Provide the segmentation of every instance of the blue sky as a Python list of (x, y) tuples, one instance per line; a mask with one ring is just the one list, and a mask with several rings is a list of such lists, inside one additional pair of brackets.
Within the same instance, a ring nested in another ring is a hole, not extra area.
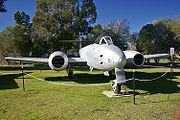
[[(125, 19), (128, 21), (131, 28), (131, 32), (138, 32), (142, 27), (148, 23), (150, 23), (155, 20), (163, 18), (173, 18), (177, 16), (180, 16), (180, 0), (94, 0), (95, 4), (96, 4), (98, 17), (97, 18), (96, 24), (106, 25), (106, 24), (110, 23), (110, 21), (118, 19)], [(8, 10), (8, 12), (4, 13), (0, 13), (0, 31), (2, 31), (6, 26), (15, 24), (15, 21), (13, 20), (13, 16), (16, 11), (25, 11), (26, 13), (27, 14), (31, 16), (31, 18), (33, 17), (36, 9), (36, 0), (8, 0), (5, 4)]]

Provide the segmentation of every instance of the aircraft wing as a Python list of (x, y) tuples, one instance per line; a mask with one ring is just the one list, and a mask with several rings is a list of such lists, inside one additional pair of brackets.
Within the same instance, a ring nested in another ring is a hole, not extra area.
[(168, 54), (153, 54), (151, 55), (144, 55), (145, 60), (146, 59), (150, 59), (163, 57), (168, 57), (170, 55)]
[[(42, 63), (48, 63), (49, 58), (42, 58), (28, 57), (5, 57), (6, 60), (19, 61), (33, 62)], [(68, 58), (68, 62), (71, 63), (84, 62), (88, 62), (84, 59), (80, 58)]]
[(68, 62), (71, 63), (75, 63), (86, 62), (88, 61), (82, 58), (68, 58)]
[(6, 60), (21, 61), (32, 62), (46, 63), (48, 63), (48, 58), (42, 58), (28, 57), (5, 57)]

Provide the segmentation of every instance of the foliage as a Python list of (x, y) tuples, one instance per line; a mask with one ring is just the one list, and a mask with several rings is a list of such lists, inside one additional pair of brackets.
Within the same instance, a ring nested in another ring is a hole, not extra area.
[(95, 26), (94, 26), (92, 30), (91, 34), (93, 34), (93, 37), (96, 38), (100, 35), (104, 34), (103, 33), (103, 27), (99, 24)]
[(179, 47), (180, 41), (180, 17), (175, 17), (177, 18), (169, 19), (161, 19), (155, 22), (157, 23), (154, 24), (158, 23), (162, 23), (166, 25), (166, 28), (167, 26), (172, 33), (173, 31), (174, 37), (170, 39), (173, 39), (175, 42), (175, 48), (177, 52), (180, 50), (180, 45)]
[(7, 12), (7, 10), (4, 4), (5, 1), (8, 1), (6, 0), (0, 0), (0, 12)]
[(145, 53), (145, 54), (149, 54), (147, 53), (151, 54), (151, 52), (152, 52), (154, 48), (153, 43), (151, 40), (153, 39), (153, 34), (151, 30), (153, 29), (153, 25), (152, 24), (148, 24), (142, 28), (139, 34), (139, 38), (137, 46), (138, 50)]
[(123, 50), (124, 50), (126, 44), (127, 38), (130, 33), (129, 28), (130, 28), (128, 23), (127, 20), (122, 19), (122, 20), (121, 19), (117, 20), (111, 21), (112, 22), (104, 27), (105, 28), (105, 32), (106, 34), (111, 36), (115, 45), (119, 47)]
[(31, 36), (32, 46), (32, 56), (39, 57), (44, 56), (42, 55), (46, 55), (47, 58), (47, 54), (50, 52), (48, 51), (50, 47), (49, 48), (49, 44), (48, 40), (50, 39), (50, 34), (47, 30), (42, 28), (40, 29), (38, 29), (33, 26), (31, 29), (30, 38)]
[[(43, 28), (47, 30), (51, 33), (51, 37), (50, 41), (51, 45), (52, 51), (56, 50), (60, 50), (63, 46), (61, 44), (60, 40), (70, 40), (76, 38), (78, 38), (80, 34), (81, 35), (88, 34), (91, 30), (91, 26), (96, 20), (96, 8), (93, 2), (93, 0), (37, 0), (37, 7), (35, 15), (33, 18), (33, 25), (39, 29), (39, 28)], [(71, 43), (67, 48), (68, 50), (71, 46)]]
[(13, 33), (14, 37), (13, 39), (15, 42), (14, 46), (15, 46), (18, 53), (22, 56), (30, 56), (30, 54), (32, 50), (32, 42), (30, 36), (29, 30), (25, 27), (21, 25), (17, 25), (19, 24), (15, 25)]
[(124, 19), (120, 20), (122, 19), (116, 19), (118, 20), (111, 21), (110, 24), (109, 24), (106, 26), (105, 27), (106, 30), (111, 30), (113, 33), (118, 34), (119, 34), (119, 36), (123, 39), (122, 37), (129, 35), (129, 27), (130, 29), (128, 21)]
[(1, 45), (0, 50), (0, 54), (3, 58), (9, 55), (9, 56), (14, 55), (16, 55), (17, 54), (15, 46), (14, 47), (15, 41), (13, 40), (14, 36), (13, 34), (14, 32), (14, 28), (10, 26), (7, 26), (9, 27), (5, 27), (7, 28), (3, 30), (0, 34), (0, 47)]
[(15, 25), (13, 33), (14, 37), (15, 44), (14, 44), (17, 49), (17, 52), (22, 56), (29, 56), (32, 50), (32, 43), (30, 35), (31, 33), (31, 28), (32, 24), (28, 22), (30, 22), (30, 17), (25, 12), (21, 12), (21, 14), (18, 10), (14, 15), (14, 20), (16, 21), (16, 25)]
[(139, 34), (137, 33), (132, 33), (130, 34), (129, 34), (127, 38), (127, 43), (126, 41), (127, 45), (127, 49), (130, 50), (137, 50), (136, 46), (137, 44), (137, 42), (139, 38)]
[(92, 33), (96, 39), (99, 35), (108, 35), (112, 37), (113, 41), (114, 44), (122, 49), (124, 49), (125, 48), (128, 37), (130, 35), (129, 28), (130, 28), (128, 23), (127, 20), (123, 20), (120, 19), (112, 21), (110, 23), (102, 27), (101, 25), (97, 25), (93, 28)]
[[(28, 15), (26, 15), (23, 11), (22, 13), (18, 12), (15, 15), (15, 19), (17, 24), (13, 27), (6, 27), (6, 29), (0, 33), (0, 51), (2, 56), (4, 57), (8, 56), (12, 56), (16, 55), (17, 56), (29, 56), (31, 52), (32, 48), (32, 44), (30, 34), (30, 26), (29, 19), (30, 19)], [(23, 17), (27, 17), (26, 21), (23, 21)], [(17, 15), (21, 15), (19, 16), (17, 18)], [(23, 22), (20, 22), (21, 21)]]
[(169, 29), (177, 35), (179, 35), (180, 33), (180, 17), (176, 17), (172, 19), (166, 18), (168, 19), (162, 19), (155, 21), (155, 23), (153, 24), (160, 23), (164, 23), (168, 28), (169, 26)]
[[(88, 34), (91, 30), (92, 29), (91, 25), (96, 22), (96, 8), (92, 0), (38, 0), (37, 3), (37, 9), (36, 14), (33, 19), (33, 23), (34, 24), (30, 23), (30, 17), (25, 12), (21, 12), (17, 11), (14, 15), (14, 19), (16, 24), (11, 32), (12, 36), (9, 36), (9, 39), (11, 39), (13, 48), (15, 48), (15, 51), (16, 55), (25, 56), (42, 56), (46, 54), (48, 57), (48, 54), (58, 50), (65, 52), (67, 52), (73, 49), (77, 49), (77, 43), (72, 43), (70, 42), (66, 43), (62, 43), (61, 40), (72, 40), (78, 38), (80, 34), (80, 36)], [(8, 39), (5, 40), (8, 41)]]
[(161, 22), (164, 20), (160, 21), (158, 21), (152, 24), (148, 24), (143, 27), (140, 31), (139, 36), (137, 48), (142, 52), (146, 54), (160, 53), (164, 52), (168, 53), (170, 47), (174, 47), (178, 52), (179, 46), (178, 47), (178, 42), (179, 41), (175, 40), (176, 35), (171, 29), (171, 25), (169, 25), (165, 22)]
[(14, 15), (14, 20), (17, 22), (15, 23), (26, 27), (31, 27), (31, 23), (29, 23), (30, 21), (30, 16), (25, 13), (26, 12), (21, 12), (21, 14), (18, 10)]

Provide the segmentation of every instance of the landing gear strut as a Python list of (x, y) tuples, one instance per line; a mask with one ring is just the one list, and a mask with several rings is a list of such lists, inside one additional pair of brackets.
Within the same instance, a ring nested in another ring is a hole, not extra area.
[(121, 94), (123, 90), (122, 91), (122, 86), (125, 82), (126, 81), (125, 76), (124, 69), (122, 68), (115, 68), (116, 81), (115, 79), (112, 83), (112, 89), (115, 94)]
[(74, 77), (73, 71), (74, 70), (70, 67), (67, 68), (68, 78), (71, 79)]

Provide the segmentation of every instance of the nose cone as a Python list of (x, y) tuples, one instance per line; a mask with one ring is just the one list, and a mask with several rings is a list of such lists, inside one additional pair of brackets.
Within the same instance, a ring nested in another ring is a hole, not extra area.
[(116, 69), (117, 68), (121, 68), (124, 67), (126, 63), (126, 59), (124, 53), (122, 51), (120, 52), (117, 54), (117, 52), (114, 58), (115, 64)]
[(119, 68), (124, 67), (126, 63), (126, 58), (122, 50), (119, 48), (115, 46), (114, 45), (111, 49), (111, 55), (113, 59), (114, 63), (114, 67)]
[(104, 64), (102, 64), (100, 65), (104, 67), (101, 69), (106, 70), (110, 70), (114, 68), (123, 68), (125, 66), (126, 62), (126, 58), (122, 50), (116, 46), (112, 44), (110, 45), (103, 46), (102, 53), (104, 53), (103, 57), (101, 57), (102, 62), (104, 59)]

